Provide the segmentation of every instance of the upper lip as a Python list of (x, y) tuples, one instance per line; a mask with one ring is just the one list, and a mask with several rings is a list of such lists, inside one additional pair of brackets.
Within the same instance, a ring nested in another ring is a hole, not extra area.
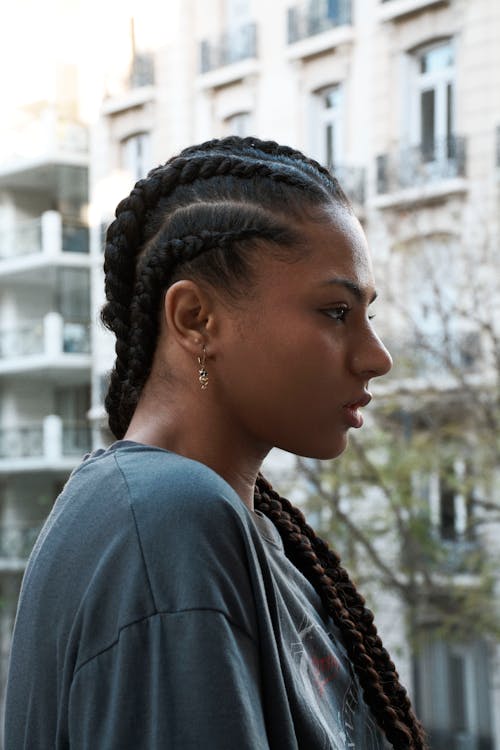
[(371, 394), (366, 391), (356, 400), (349, 402), (345, 404), (345, 408), (354, 409), (360, 408), (368, 405), (372, 398)]

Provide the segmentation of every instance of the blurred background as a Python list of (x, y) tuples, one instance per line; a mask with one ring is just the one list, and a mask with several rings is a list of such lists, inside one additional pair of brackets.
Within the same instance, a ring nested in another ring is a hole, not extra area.
[(500, 3), (496, 0), (308, 0), (171, 0), (167, 3), (81, 0), (15, 0), (0, 29), (0, 687), (3, 696), (17, 597), (29, 551), (67, 476), (88, 450), (111, 443), (102, 406), (114, 345), (97, 320), (103, 300), (102, 256), (104, 235), (116, 205), (147, 172), (186, 145), (229, 133), (271, 139), (299, 148), (331, 169), (349, 196), (372, 249), (379, 292), (376, 324), (395, 361), (391, 375), (373, 386), (376, 397), (367, 412), (367, 428), (354, 436), (346, 455), (332, 463), (298, 459), (275, 451), (266, 464), (273, 481), (307, 512), (312, 523), (341, 554), (376, 613), (378, 626), (430, 736), (433, 750), (500, 750), (500, 475)]

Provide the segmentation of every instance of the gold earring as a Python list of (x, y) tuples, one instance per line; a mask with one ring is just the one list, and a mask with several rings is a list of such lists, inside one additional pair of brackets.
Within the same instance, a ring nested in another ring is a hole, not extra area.
[(198, 377), (202, 391), (206, 389), (208, 384), (208, 372), (206, 368), (206, 349), (204, 344), (202, 347), (202, 357), (198, 356), (198, 364), (199, 366)]

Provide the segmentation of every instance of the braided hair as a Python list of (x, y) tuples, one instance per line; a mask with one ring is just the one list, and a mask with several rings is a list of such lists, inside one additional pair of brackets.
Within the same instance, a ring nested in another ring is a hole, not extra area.
[[(191, 147), (150, 172), (116, 208), (116, 217), (107, 230), (104, 266), (106, 301), (101, 314), (103, 322), (116, 335), (116, 358), (105, 403), (111, 431), (119, 440), (124, 436), (150, 372), (159, 331), (159, 311), (164, 291), (179, 278), (201, 279), (236, 296), (252, 276), (252, 262), (258, 242), (266, 241), (266, 250), (283, 257), (300, 249), (300, 236), (290, 220), (311, 217), (318, 207), (337, 203), (351, 211), (346, 195), (329, 171), (297, 150), (269, 141), (233, 136)], [(369, 708), (392, 746), (398, 750), (426, 750), (425, 737), (395, 668), (378, 635), (371, 614), (337, 556), (307, 523), (301, 511), (275, 492), (262, 475), (258, 476), (254, 496), (255, 506), (275, 524), (282, 538), (287, 556), (314, 586), (326, 609), (341, 632)]]

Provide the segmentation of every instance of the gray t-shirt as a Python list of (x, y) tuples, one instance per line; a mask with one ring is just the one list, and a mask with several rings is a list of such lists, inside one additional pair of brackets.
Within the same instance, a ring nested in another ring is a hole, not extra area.
[(284, 555), (280, 536), (267, 518), (248, 509), (224, 480), (204, 465), (163, 450), (121, 440), (106, 451), (96, 451), (76, 469), (54, 507), (31, 556), (23, 583), (13, 642), (7, 692), (5, 748), (9, 750), (233, 750), (383, 750), (384, 742), (362, 699), (360, 689), (338, 633), (312, 586)]

